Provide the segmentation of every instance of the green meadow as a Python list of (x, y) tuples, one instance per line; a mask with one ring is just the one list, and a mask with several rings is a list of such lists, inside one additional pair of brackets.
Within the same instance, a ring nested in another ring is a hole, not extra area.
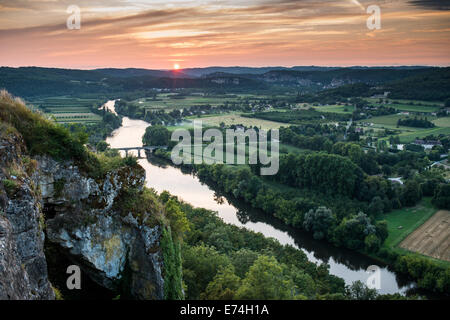
[(355, 107), (354, 106), (334, 105), (326, 105), (324, 106), (313, 106), (314, 109), (320, 112), (328, 112), (337, 113), (352, 114), (355, 109)]
[[(414, 112), (418, 112), (429, 113), (438, 111), (442, 104), (437, 102), (436, 103), (420, 101), (402, 100), (388, 100), (394, 103), (387, 104), (387, 106), (394, 108), (400, 111)], [(386, 105), (386, 104), (380, 104), (378, 99), (367, 98), (369, 99), (365, 99), (372, 104), (377, 106), (382, 105)]]
[(443, 267), (450, 267), (450, 262), (438, 259), (415, 252), (399, 247), (399, 244), (418, 228), (434, 215), (438, 210), (431, 205), (431, 198), (423, 198), (420, 203), (413, 207), (394, 210), (386, 214), (378, 215), (377, 220), (387, 220), (389, 237), (384, 242), (383, 247), (398, 253), (401, 254), (406, 254), (425, 258), (433, 261)]
[(158, 94), (156, 98), (154, 99), (150, 97), (138, 99), (131, 101), (133, 103), (143, 108), (154, 109), (154, 110), (161, 109), (169, 110), (174, 109), (181, 109), (197, 105), (207, 105), (216, 106), (222, 104), (226, 101), (230, 102), (234, 102), (238, 101), (239, 97), (235, 95), (204, 96), (198, 95), (181, 96), (177, 96), (177, 94)]
[(445, 128), (437, 127), (438, 128), (424, 129), (413, 132), (407, 132), (399, 134), (400, 140), (403, 143), (408, 143), (413, 142), (417, 138), (421, 139), (431, 135), (438, 135), (442, 134), (446, 135), (450, 134), (450, 127)]
[(384, 245), (388, 247), (395, 247), (411, 233), (420, 226), (437, 211), (431, 204), (431, 198), (424, 198), (419, 204), (413, 207), (394, 210), (386, 214), (379, 215), (379, 220), (387, 220), (389, 235), (385, 241)]
[(372, 123), (375, 125), (365, 127), (377, 130), (378, 129), (394, 129), (400, 131), (398, 135), (402, 143), (409, 143), (413, 141), (417, 138), (424, 138), (431, 135), (450, 134), (450, 117), (437, 118), (433, 116), (427, 116), (427, 119), (433, 122), (437, 126), (433, 128), (427, 128), (407, 127), (403, 126), (397, 127), (397, 121), (400, 119), (404, 119), (409, 116), (394, 114), (396, 115), (390, 115), (375, 117), (358, 121), (359, 124), (368, 123)]

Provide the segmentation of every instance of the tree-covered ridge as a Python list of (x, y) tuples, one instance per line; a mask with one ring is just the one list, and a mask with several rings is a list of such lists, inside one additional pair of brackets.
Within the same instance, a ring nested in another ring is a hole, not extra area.
[(263, 77), (274, 79), (278, 78), (280, 82), (285, 82), (302, 80), (306, 79), (315, 83), (328, 84), (339, 81), (343, 84), (350, 84), (359, 82), (369, 84), (379, 84), (423, 74), (432, 70), (438, 70), (434, 68), (400, 69), (386, 68), (337, 68), (332, 70), (314, 71), (274, 70), (263, 75)]
[(369, 97), (378, 94), (382, 94), (389, 92), (388, 97), (391, 99), (406, 99), (428, 101), (444, 101), (450, 97), (450, 68), (443, 68), (423, 69), (418, 72), (408, 72), (405, 77), (396, 79), (390, 79), (381, 80), (377, 83), (366, 81), (356, 81), (352, 83), (344, 83), (340, 86), (326, 89), (315, 94), (306, 94), (300, 97), (302, 102), (312, 102), (321, 101), (325, 103), (334, 103), (338, 101), (345, 101), (349, 98), (356, 97)]
[(391, 82), (386, 87), (386, 91), (391, 91), (389, 97), (395, 99), (413, 99), (429, 101), (443, 101), (450, 98), (450, 68), (447, 67), (431, 71), (431, 70), (420, 74), (414, 75), (405, 79)]
[[(358, 96), (367, 96), (377, 93), (390, 92), (390, 98), (415, 99), (435, 101), (449, 98), (449, 68), (330, 68), (326, 69), (314, 68), (305, 68), (301, 71), (291, 70), (269, 70), (262, 74), (237, 73), (233, 74), (194, 72), (176, 74), (168, 71), (150, 70), (111, 70), (107, 69), (91, 70), (77, 70), (42, 68), (13, 68), (1, 67), (0, 72), (0, 88), (4, 88), (15, 94), (23, 97), (69, 95), (97, 94), (105, 94), (111, 96), (124, 95), (132, 92), (147, 91), (153, 88), (164, 89), (180, 89), (193, 88), (221, 92), (276, 91), (283, 90), (294, 91), (300, 89), (306, 92), (326, 91), (318, 94), (321, 99), (339, 99)], [(308, 101), (307, 94), (303, 101)]]

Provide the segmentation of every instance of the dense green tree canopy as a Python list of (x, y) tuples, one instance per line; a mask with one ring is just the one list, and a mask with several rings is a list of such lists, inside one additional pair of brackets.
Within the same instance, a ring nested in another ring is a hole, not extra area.
[(450, 210), (450, 185), (448, 184), (440, 184), (437, 188), (435, 192), (435, 194), (432, 200), (435, 205), (440, 208)]
[(170, 137), (170, 133), (168, 129), (166, 127), (159, 125), (154, 125), (156, 126), (151, 126), (147, 127), (146, 131), (143, 137), (143, 141), (144, 145), (151, 146), (167, 146), (169, 142)]
[(335, 223), (335, 219), (332, 214), (331, 210), (325, 207), (320, 207), (315, 210), (311, 210), (305, 214), (304, 221), (304, 226), (306, 230), (312, 232), (314, 238), (319, 240), (324, 238), (329, 234), (327, 233), (331, 230), (331, 226)]
[(285, 278), (283, 274), (286, 272), (285, 267), (277, 262), (275, 258), (262, 255), (258, 258), (250, 269), (243, 281), (242, 285), (236, 293), (236, 299), (255, 300), (291, 299), (295, 298), (296, 289), (292, 280)]
[(241, 278), (234, 273), (234, 266), (226, 266), (218, 271), (218, 272), (212, 281), (207, 285), (205, 292), (200, 295), (200, 299), (213, 300), (232, 300), (235, 296), (236, 292), (241, 285)]

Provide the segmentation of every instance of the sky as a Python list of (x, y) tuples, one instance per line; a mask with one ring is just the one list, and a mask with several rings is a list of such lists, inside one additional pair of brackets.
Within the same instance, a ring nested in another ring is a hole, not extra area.
[[(65, 68), (88, 69), (109, 67), (128, 68), (172, 69), (176, 64), (181, 68), (215, 66), (304, 66), (308, 65), (331, 66), (431, 65), (450, 66), (450, 0), (238, 0), (143, 0), (139, 1), (119, 0), (0, 0), (0, 66), (39, 66)], [(368, 29), (367, 22), (373, 13), (367, 13), (367, 8), (374, 5), (380, 7), (381, 29)], [(80, 8), (80, 29), (68, 29), (66, 21), (73, 15), (66, 10), (73, 4)]]

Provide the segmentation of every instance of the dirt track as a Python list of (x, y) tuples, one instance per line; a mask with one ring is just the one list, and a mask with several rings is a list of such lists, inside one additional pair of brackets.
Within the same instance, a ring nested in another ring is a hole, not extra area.
[(421, 226), (413, 232), (404, 240), (400, 243), (400, 247), (403, 248), (442, 260), (450, 261), (450, 211), (442, 210), (436, 213)]

